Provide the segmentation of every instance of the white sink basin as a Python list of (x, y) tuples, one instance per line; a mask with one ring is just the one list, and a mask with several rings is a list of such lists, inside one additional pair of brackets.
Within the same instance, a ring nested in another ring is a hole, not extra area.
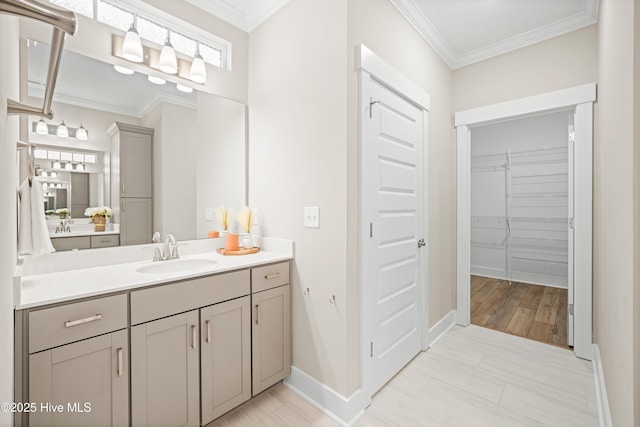
[(139, 267), (136, 271), (140, 273), (157, 274), (181, 272), (200, 269), (214, 265), (217, 261), (204, 259), (191, 259), (187, 258), (185, 259), (180, 259), (156, 262)]

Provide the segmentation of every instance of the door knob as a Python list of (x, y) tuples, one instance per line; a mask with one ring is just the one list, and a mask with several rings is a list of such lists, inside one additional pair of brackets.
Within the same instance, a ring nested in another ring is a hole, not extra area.
[(420, 239), (417, 244), (419, 249), (420, 248), (426, 246), (426, 244), (424, 240), (425, 239)]

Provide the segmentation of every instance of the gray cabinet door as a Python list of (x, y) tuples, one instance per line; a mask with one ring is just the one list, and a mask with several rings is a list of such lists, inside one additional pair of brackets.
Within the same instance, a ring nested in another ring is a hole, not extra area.
[(290, 285), (280, 287), (252, 294), (252, 342), (253, 392), (254, 396), (289, 375), (290, 367)]
[[(29, 415), (29, 426), (87, 427), (94, 426), (127, 426), (129, 422), (129, 385), (127, 331), (122, 330), (33, 354), (29, 356), (29, 401), (37, 404), (37, 410)], [(48, 401), (52, 404), (47, 411), (42, 409)]]
[(84, 212), (89, 206), (89, 174), (85, 173), (75, 173), (70, 173), (71, 189), (71, 202), (70, 211), (72, 218), (80, 218), (84, 217)]
[(198, 311), (194, 310), (189, 312), (172, 316), (136, 326), (131, 328), (131, 390), (132, 422), (133, 426), (199, 426), (199, 352)]
[(152, 236), (152, 199), (138, 198), (124, 198), (119, 202), (121, 203), (120, 216), (120, 245), (130, 245), (150, 243)]
[(202, 411), (202, 425), (206, 424), (251, 398), (251, 332), (250, 297), (246, 296), (201, 309), (201, 365)]
[(120, 197), (137, 197), (148, 198), (152, 197), (152, 135), (133, 133), (135, 132), (120, 132)]

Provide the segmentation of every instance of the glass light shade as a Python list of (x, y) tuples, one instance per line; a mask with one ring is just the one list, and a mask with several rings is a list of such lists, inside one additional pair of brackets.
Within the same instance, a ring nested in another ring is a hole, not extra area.
[(48, 184), (45, 182), (46, 183), (42, 183), (42, 187), (43, 189), (47, 189), (48, 188)]
[(36, 133), (39, 134), (48, 134), (48, 129), (47, 125), (41, 117), (36, 126)]
[(122, 74), (129, 75), (130, 75), (134, 74), (134, 70), (118, 65), (114, 65), (114, 70)]
[(85, 169), (83, 164), (81, 163), (80, 163), (76, 165), (76, 171), (84, 171)]
[(57, 173), (54, 171), (53, 170), (50, 174), (51, 177), (57, 177)]
[(191, 93), (193, 92), (193, 88), (179, 84), (176, 85), (176, 86), (179, 91), (186, 93)]
[(190, 71), (190, 77), (192, 81), (202, 84), (206, 82), (206, 67), (203, 59), (201, 55), (197, 52), (192, 63)]
[(71, 163), (67, 163), (66, 162), (64, 170), (65, 169), (66, 170), (73, 170), (73, 164)]
[(175, 52), (171, 44), (167, 38), (161, 52), (159, 60), (158, 65), (161, 71), (170, 74), (177, 74), (177, 60)]
[(165, 80), (161, 78), (149, 75), (148, 77), (148, 81), (155, 84), (161, 85), (166, 83), (166, 80)]
[(53, 164), (53, 168), (56, 169), (61, 169), (61, 163), (59, 161), (55, 161)]
[(88, 139), (88, 135), (86, 130), (83, 126), (82, 124), (79, 126), (81, 127), (76, 130), (76, 137), (78, 140), (82, 140), (85, 141)]
[(139, 63), (143, 61), (143, 49), (140, 37), (133, 23), (125, 35), (125, 36), (122, 48), (122, 54), (124, 58), (130, 61)]
[(56, 188), (62, 188), (62, 184), (61, 183), (57, 183), (59, 184), (56, 184)]
[(64, 120), (58, 127), (56, 134), (59, 137), (65, 138), (69, 136), (68, 129), (64, 122)]

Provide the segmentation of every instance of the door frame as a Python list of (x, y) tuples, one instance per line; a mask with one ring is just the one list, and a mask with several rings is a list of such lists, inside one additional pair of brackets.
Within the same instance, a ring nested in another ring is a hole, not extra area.
[(369, 118), (369, 83), (374, 80), (418, 107), (423, 111), (423, 129), (422, 142), (423, 146), (422, 171), (420, 179), (423, 196), (422, 216), (423, 237), (427, 244), (419, 253), (418, 287), (421, 300), (418, 305), (422, 324), (422, 351), (426, 350), (427, 342), (426, 335), (428, 331), (427, 301), (428, 289), (428, 256), (429, 252), (428, 225), (428, 185), (425, 181), (428, 156), (428, 112), (430, 108), (430, 96), (412, 81), (406, 77), (365, 46), (361, 44), (356, 47), (356, 67), (359, 79), (359, 169), (359, 274), (361, 318), (361, 367), (362, 389), (365, 394), (365, 399), (369, 401), (375, 392), (370, 373), (372, 369), (370, 348), (375, 320), (374, 310), (370, 308), (370, 302), (374, 296), (370, 289), (366, 286), (367, 272), (372, 270), (370, 263), (364, 256), (364, 247), (369, 237), (369, 209), (363, 203), (365, 172), (363, 151), (365, 146), (363, 129)]
[(467, 110), (455, 113), (455, 120), (457, 147), (457, 306), (455, 322), (466, 327), (470, 322), (470, 156), (471, 130), (474, 126), (541, 113), (566, 110), (575, 110), (574, 182), (574, 353), (581, 358), (592, 360), (594, 355), (592, 336), (592, 221), (593, 127), (593, 103), (596, 99), (596, 83), (591, 83), (557, 91)]

